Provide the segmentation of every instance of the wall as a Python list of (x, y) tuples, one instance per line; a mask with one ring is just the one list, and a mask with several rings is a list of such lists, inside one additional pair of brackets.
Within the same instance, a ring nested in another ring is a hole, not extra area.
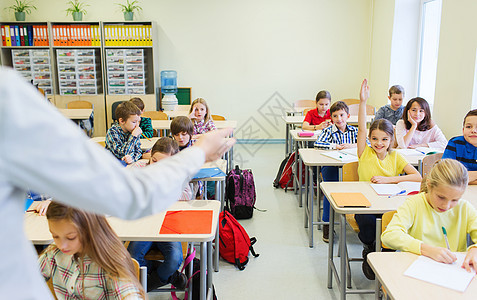
[[(283, 138), (285, 125), (277, 118), (269, 115), (281, 101), (290, 104), (297, 99), (313, 99), (319, 90), (328, 88), (334, 100), (357, 97), (361, 79), (367, 74), (370, 62), (370, 0), (296, 0), (271, 0), (251, 1), (214, 0), (140, 1), (144, 11), (139, 15), (139, 20), (154, 20), (158, 26), (159, 51), (158, 55), (160, 71), (156, 69), (158, 81), (161, 69), (177, 69), (179, 86), (192, 86), (192, 97), (203, 97), (208, 101), (214, 114), (221, 114), (239, 122), (239, 126), (247, 124), (252, 132), (257, 132), (249, 138)], [(38, 10), (27, 16), (27, 21), (70, 21), (72, 16), (65, 16), (66, 1), (55, 0), (45, 1), (35, 1)], [(84, 21), (115, 21), (124, 19), (116, 3), (125, 1), (106, 0), (96, 2), (90, 1)], [(0, 16), (2, 20), (13, 21), (13, 12), (1, 9)], [(9, 0), (6, 5), (14, 2)]]
[(462, 123), (464, 115), (471, 109), (477, 42), (477, 20), (475, 17), (475, 11), (477, 11), (477, 2), (472, 0), (443, 0), (440, 32), (439, 55), (437, 70), (436, 83), (435, 103), (433, 117), (444, 132), (447, 138), (462, 134)]

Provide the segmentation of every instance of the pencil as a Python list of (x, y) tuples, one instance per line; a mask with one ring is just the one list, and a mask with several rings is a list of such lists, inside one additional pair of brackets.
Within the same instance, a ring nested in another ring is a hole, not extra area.
[(149, 138), (144, 135), (144, 133), (141, 133), (142, 136), (148, 140), (151, 141)]
[(442, 229), (444, 236), (448, 251), (449, 249), (450, 251), (450, 248), (447, 235), (447, 234), (446, 230), (443, 226)]

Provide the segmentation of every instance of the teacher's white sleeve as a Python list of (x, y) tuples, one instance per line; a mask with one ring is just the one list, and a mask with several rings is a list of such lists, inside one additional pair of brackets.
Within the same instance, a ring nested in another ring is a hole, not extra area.
[(135, 170), (126, 170), (113, 155), (92, 141), (71, 121), (63, 117), (60, 112), (45, 99), (30, 85), (14, 71), (0, 70), (0, 164), (8, 179), (13, 186), (51, 195), (54, 199), (79, 208), (129, 219), (137, 218), (164, 210), (179, 198), (184, 182), (190, 179), (200, 168), (205, 160), (205, 153), (199, 148), (193, 147), (149, 167)]

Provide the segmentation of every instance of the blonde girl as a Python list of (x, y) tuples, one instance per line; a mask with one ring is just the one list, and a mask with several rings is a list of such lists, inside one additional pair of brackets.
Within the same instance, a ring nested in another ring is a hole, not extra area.
[(193, 121), (194, 125), (194, 130), (193, 132), (195, 140), (198, 136), (198, 135), (206, 133), (212, 130), (216, 130), (215, 125), (211, 117), (210, 111), (206, 101), (202, 98), (197, 98), (192, 102), (189, 113), (189, 118)]
[[(408, 198), (398, 210), (382, 235), (382, 240), (385, 245), (393, 249), (410, 252), (426, 256), (443, 263), (453, 263), (457, 257), (451, 252), (463, 252), (468, 251), (463, 263), (462, 267), (470, 272), (471, 266), (476, 269), (477, 265), (477, 247), (475, 243), (467, 249), (467, 234), (469, 234), (473, 242), (477, 242), (477, 212), (473, 205), (461, 198), (464, 193), (468, 183), (468, 171), (460, 162), (450, 159), (443, 159), (434, 166), (423, 183), (423, 192)], [(447, 247), (443, 233), (442, 226), (446, 229), (450, 250)]]
[(398, 148), (409, 148), (428, 147), (443, 150), (447, 144), (447, 140), (442, 132), (432, 119), (428, 102), (424, 98), (417, 97), (410, 100), (405, 107), (403, 111), (402, 120), (399, 120), (396, 124), (396, 132)]
[[(360, 181), (370, 181), (373, 183), (396, 183), (404, 181), (415, 181), (420, 182), (422, 178), (416, 169), (408, 163), (406, 159), (399, 153), (390, 149), (394, 138), (392, 123), (385, 119), (381, 119), (374, 121), (370, 127), (368, 136), (370, 145), (369, 147), (366, 142), (366, 103), (369, 96), (369, 88), (366, 78), (361, 85), (358, 121), (358, 132), (357, 153), (359, 158), (358, 175)], [(364, 259), (362, 268), (364, 273), (368, 279), (374, 279), (374, 275), (366, 260), (367, 254), (375, 250), (376, 220), (380, 215), (355, 214), (355, 218), (360, 229), (358, 236), (364, 245), (363, 256)], [(403, 176), (398, 176), (403, 173), (407, 174)]]
[(54, 201), (49, 206), (46, 214), (50, 231), (54, 240), (54, 244), (50, 245), (39, 257), (40, 270), (45, 280), (52, 279), (55, 295), (58, 299), (70, 299), (74, 298), (85, 299), (146, 299), (144, 290), (136, 277), (131, 257), (108, 223), (104, 216), (97, 215), (69, 207)]

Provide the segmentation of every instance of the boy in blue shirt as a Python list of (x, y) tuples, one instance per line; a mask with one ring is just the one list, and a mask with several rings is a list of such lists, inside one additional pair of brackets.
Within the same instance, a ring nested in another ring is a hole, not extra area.
[[(347, 121), (350, 116), (348, 107), (344, 101), (338, 101), (331, 106), (330, 110), (331, 118), (333, 125), (323, 129), (315, 144), (316, 145), (323, 146), (331, 149), (335, 149), (339, 150), (356, 147), (358, 130), (357, 128), (347, 124)], [(323, 181), (339, 181), (338, 167), (322, 167), (321, 170)], [(330, 204), (326, 197), (324, 197), (323, 206), (323, 216), (322, 218), (324, 222), (329, 222), (329, 214)], [(323, 225), (323, 241), (328, 242), (329, 232), (329, 225)]]
[(404, 88), (399, 85), (393, 85), (389, 90), (389, 94), (388, 99), (390, 100), (390, 104), (383, 106), (377, 111), (375, 115), (375, 119), (386, 119), (390, 121), (394, 125), (396, 125), (397, 121), (402, 118), (404, 107), (402, 104), (404, 95)]
[(457, 160), (463, 164), (468, 169), (469, 184), (477, 184), (477, 108), (468, 112), (464, 118), (463, 135), (452, 138), (448, 143), (442, 158), (449, 158)]
[(111, 153), (126, 164), (130, 164), (138, 160), (142, 157), (142, 153), (140, 139), (142, 132), (141, 128), (139, 127), (141, 111), (136, 105), (131, 102), (127, 101), (120, 104), (116, 109), (115, 113), (119, 123), (115, 123), (107, 132), (105, 141), (106, 147)]

